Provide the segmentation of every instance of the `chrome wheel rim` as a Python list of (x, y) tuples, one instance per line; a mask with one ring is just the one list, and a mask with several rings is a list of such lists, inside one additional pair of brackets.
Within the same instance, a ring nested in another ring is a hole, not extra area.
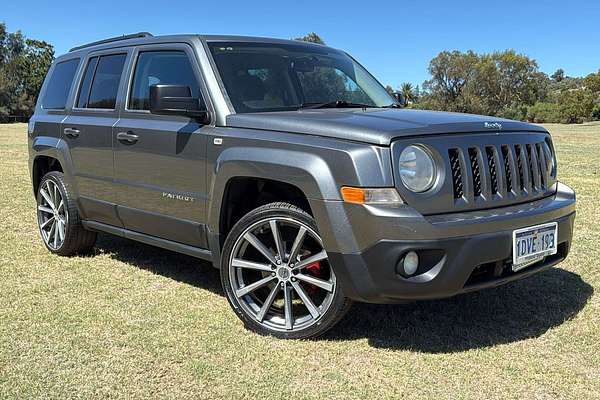
[(63, 244), (65, 239), (67, 219), (67, 215), (63, 198), (57, 184), (51, 180), (46, 180), (39, 190), (38, 203), (38, 223), (41, 235), (47, 246), (53, 250), (58, 250)]
[(234, 244), (229, 261), (229, 274), (231, 287), (233, 294), (246, 314), (266, 328), (277, 331), (289, 332), (303, 330), (319, 322), (330, 306), (336, 289), (336, 278), (330, 266), (320, 236), (307, 225), (295, 219), (283, 217), (263, 219), (251, 225), (239, 236)]

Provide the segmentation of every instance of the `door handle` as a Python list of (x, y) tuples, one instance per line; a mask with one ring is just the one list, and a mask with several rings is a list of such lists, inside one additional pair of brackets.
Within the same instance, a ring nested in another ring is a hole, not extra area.
[(74, 138), (78, 137), (80, 133), (81, 132), (77, 129), (73, 128), (65, 128), (64, 130), (64, 134), (69, 137)]
[(137, 142), (139, 138), (139, 136), (130, 131), (128, 132), (118, 132), (116, 136), (118, 140), (124, 143), (129, 144), (133, 144)]

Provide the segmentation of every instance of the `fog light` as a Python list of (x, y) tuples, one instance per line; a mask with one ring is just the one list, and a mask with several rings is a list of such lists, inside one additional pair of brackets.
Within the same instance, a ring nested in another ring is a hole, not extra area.
[(403, 265), (404, 273), (409, 276), (414, 274), (417, 271), (419, 262), (419, 258), (417, 253), (413, 251), (409, 251), (404, 258)]

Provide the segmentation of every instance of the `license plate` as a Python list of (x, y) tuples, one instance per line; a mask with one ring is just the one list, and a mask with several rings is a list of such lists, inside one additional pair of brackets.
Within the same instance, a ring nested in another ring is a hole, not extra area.
[(542, 259), (547, 256), (552, 255), (557, 253), (558, 224), (554, 222), (546, 224), (524, 228), (513, 231), (513, 263), (512, 270), (517, 271)]

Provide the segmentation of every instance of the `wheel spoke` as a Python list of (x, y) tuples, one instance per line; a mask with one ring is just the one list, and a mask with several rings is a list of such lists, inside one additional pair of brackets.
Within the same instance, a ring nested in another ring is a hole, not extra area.
[(285, 321), (286, 329), (290, 330), (293, 329), (294, 316), (293, 318), (292, 288), (290, 285), (286, 285), (284, 291), (284, 307)]
[(267, 277), (262, 279), (249, 285), (247, 285), (240, 289), (236, 291), (236, 295), (237, 297), (241, 297), (265, 285), (273, 280), (277, 278), (270, 276)]
[(63, 221), (59, 220), (58, 222), (58, 226), (59, 238), (61, 242), (64, 240), (65, 234), (65, 226)]
[(294, 265), (293, 270), (298, 270), (303, 268), (313, 263), (323, 260), (327, 258), (327, 254), (325, 250), (322, 250), (322, 251), (305, 259), (301, 260), (301, 261)]
[(58, 206), (57, 211), (60, 211), (58, 212), (62, 211), (62, 210), (64, 206), (64, 202), (61, 198), (61, 200)]
[(294, 263), (300, 250), (303, 243), (307, 230), (304, 226), (300, 226), (298, 233), (295, 239), (291, 249), (289, 261), (287, 262)]
[(246, 240), (262, 254), (268, 259), (270, 263), (275, 264), (276, 264), (276, 261), (273, 255), (269, 249), (265, 247), (263, 243), (253, 234), (249, 232), (244, 235), (245, 240)]
[(54, 203), (51, 198), (49, 194), (44, 189), (40, 189), (40, 192), (42, 196), (46, 201), (47, 203), (52, 209), (55, 208)]
[(308, 275), (300, 274), (296, 274), (298, 275), (295, 275), (297, 279), (308, 283), (316, 286), (325, 290), (329, 292), (333, 292), (333, 283)]
[(281, 238), (277, 224), (277, 221), (273, 220), (272, 220), (268, 223), (270, 223), (270, 227), (273, 235), (274, 241), (276, 245), (277, 255), (282, 262), (285, 256), (285, 249), (284, 244), (281, 239)]
[(320, 311), (316, 307), (308, 295), (300, 285), (296, 282), (291, 282), (293, 287), (310, 313), (312, 317), (316, 319), (320, 316)]
[(43, 223), (40, 226), (41, 229), (43, 229), (47, 226), (52, 222), (54, 221), (54, 216), (51, 217)]
[(53, 243), (55, 248), (58, 247), (58, 221), (55, 221), (53, 225), (54, 229), (54, 234), (53, 239), (54, 237)]
[(235, 258), (237, 259), (232, 259), (232, 264), (234, 267), (250, 269), (264, 271), (272, 272), (271, 266), (267, 264), (258, 263), (244, 260)]
[(280, 285), (276, 284), (271, 291), (262, 306), (259, 312), (256, 317), (260, 323), (261, 322), (262, 322), (264, 318), (274, 301), (276, 296), (280, 289)]
[(53, 214), (53, 210), (52, 209), (42, 205), (39, 205), (38, 208), (38, 210), (49, 214)]
[(57, 204), (58, 200), (57, 187), (58, 186), (54, 184), (52, 185), (53, 189), (52, 191), (53, 193), (53, 200), (54, 204)]

